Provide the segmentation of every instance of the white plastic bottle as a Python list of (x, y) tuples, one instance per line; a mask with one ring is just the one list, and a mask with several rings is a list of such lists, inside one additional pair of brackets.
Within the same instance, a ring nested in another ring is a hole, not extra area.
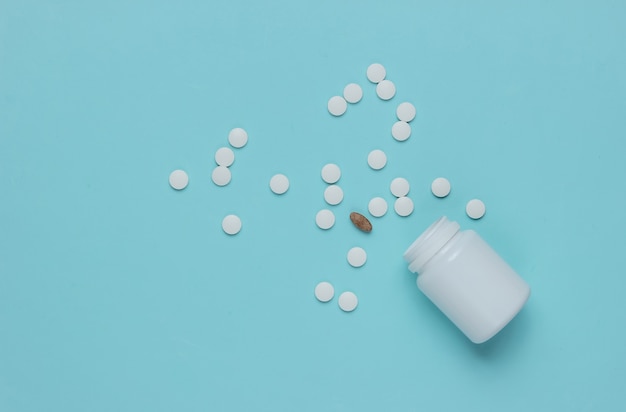
[(458, 223), (441, 217), (413, 242), (403, 256), (409, 264), (409, 270), (418, 274), (417, 286), (473, 343), (482, 343), (490, 339), (515, 317), (529, 298), (530, 289), (527, 283), (475, 232), (471, 230), (461, 231)]

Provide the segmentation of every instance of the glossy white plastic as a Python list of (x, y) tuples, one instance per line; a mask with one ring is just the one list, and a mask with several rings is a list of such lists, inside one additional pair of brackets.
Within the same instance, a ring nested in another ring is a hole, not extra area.
[(473, 343), (482, 343), (490, 339), (512, 320), (523, 307), (530, 295), (530, 289), (527, 283), (473, 230), (460, 230), (459, 224), (442, 217), (430, 226), (405, 252), (404, 257), (409, 264), (409, 270), (418, 274), (417, 286)]

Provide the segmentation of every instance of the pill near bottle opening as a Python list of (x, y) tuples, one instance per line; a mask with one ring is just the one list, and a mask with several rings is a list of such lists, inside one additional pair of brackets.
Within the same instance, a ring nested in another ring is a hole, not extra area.
[(216, 151), (215, 156), (216, 165), (228, 167), (234, 163), (235, 157), (234, 153), (231, 148), (225, 147), (221, 147)]
[(242, 223), (239, 217), (233, 214), (225, 216), (222, 222), (222, 228), (225, 233), (229, 235), (234, 235), (240, 232), (242, 225)]
[(363, 266), (366, 262), (367, 258), (367, 254), (363, 248), (359, 247), (352, 247), (348, 252), (347, 257), (348, 263), (352, 266), (356, 268)]
[(407, 140), (411, 135), (411, 127), (407, 122), (403, 121), (398, 121), (393, 124), (391, 131), (392, 137), (396, 140), (402, 142)]
[(374, 83), (378, 83), (385, 79), (386, 75), (386, 71), (385, 67), (381, 64), (377, 63), (374, 63), (367, 67), (367, 77), (370, 82)]
[(229, 133), (228, 140), (230, 145), (236, 148), (240, 148), (244, 147), (247, 143), (248, 139), (248, 134), (244, 129), (240, 128), (233, 128)]
[(413, 213), (414, 207), (413, 201), (409, 198), (405, 196), (396, 199), (394, 205), (394, 209), (398, 215), (402, 217), (406, 217)]
[(405, 196), (409, 193), (410, 189), (409, 183), (406, 179), (401, 177), (398, 177), (393, 179), (390, 185), (390, 190), (392, 194), (396, 197), (401, 197)]
[(321, 209), (316, 215), (316, 224), (320, 229), (327, 230), (333, 227), (335, 222), (335, 216), (333, 212), (327, 209)]
[(326, 202), (330, 205), (337, 205), (342, 202), (344, 196), (343, 191), (338, 185), (330, 185), (325, 189), (324, 194), (324, 198)]
[(357, 83), (351, 83), (344, 87), (343, 95), (344, 99), (349, 103), (354, 104), (359, 102), (363, 98), (363, 93), (362, 89)]
[(334, 96), (329, 99), (327, 106), (328, 110), (330, 114), (337, 117), (342, 115), (346, 112), (347, 108), (347, 102), (343, 97), (339, 96)]
[(189, 179), (187, 173), (184, 171), (179, 169), (171, 172), (169, 176), (169, 183), (172, 188), (176, 190), (181, 190), (187, 187)]
[(316, 285), (315, 290), (315, 297), (321, 302), (329, 302), (334, 296), (334, 288), (332, 284), (328, 282), (321, 282)]
[(449, 181), (446, 178), (440, 177), (435, 179), (434, 179), (431, 185), (431, 190), (434, 196), (441, 198), (448, 196), (451, 190), (451, 186)]
[(347, 291), (342, 293), (339, 297), (338, 302), (339, 308), (345, 312), (351, 312), (355, 310), (358, 305), (358, 298), (353, 292)]
[(270, 180), (270, 188), (273, 193), (280, 195), (284, 194), (289, 188), (289, 182), (288, 177), (283, 174), (275, 174)]
[(375, 197), (370, 200), (368, 206), (369, 213), (374, 217), (382, 217), (387, 213), (388, 207), (387, 203), (384, 198), (380, 197)]
[(394, 83), (389, 80), (383, 80), (377, 84), (376, 88), (376, 92), (379, 98), (383, 100), (390, 100), (395, 96), (396, 90)]
[(416, 114), (416, 109), (413, 104), (408, 102), (404, 102), (399, 104), (396, 110), (396, 114), (398, 119), (405, 122), (411, 122), (415, 118)]
[(231, 179), (231, 173), (229, 169), (224, 166), (217, 166), (212, 173), (212, 180), (216, 185), (220, 186), (224, 186), (230, 183)]
[(467, 203), (466, 208), (466, 212), (469, 217), (473, 219), (479, 219), (483, 217), (486, 211), (485, 204), (481, 200), (477, 199), (472, 199)]
[(325, 165), (322, 169), (321, 174), (322, 178), (326, 183), (333, 184), (339, 180), (341, 176), (341, 171), (338, 165), (330, 163)]
[(374, 170), (379, 170), (385, 167), (387, 160), (386, 154), (382, 150), (376, 149), (371, 151), (368, 155), (368, 166)]
[(361, 214), (357, 212), (351, 212), (350, 215), (350, 219), (354, 226), (360, 230), (364, 232), (368, 233), (372, 231), (372, 225), (370, 221), (364, 216)]

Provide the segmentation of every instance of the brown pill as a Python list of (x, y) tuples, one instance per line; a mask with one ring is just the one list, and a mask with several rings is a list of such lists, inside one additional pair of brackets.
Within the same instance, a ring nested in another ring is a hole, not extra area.
[(364, 216), (362, 214), (355, 212), (350, 213), (350, 218), (353, 224), (360, 230), (364, 232), (368, 232), (368, 233), (372, 231), (372, 225), (368, 219)]

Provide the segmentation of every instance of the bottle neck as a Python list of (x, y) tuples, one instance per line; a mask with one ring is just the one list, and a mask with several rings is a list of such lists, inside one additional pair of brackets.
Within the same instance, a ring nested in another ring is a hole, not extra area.
[(409, 270), (414, 273), (421, 273), (425, 265), (436, 253), (440, 251), (447, 242), (459, 232), (461, 226), (456, 222), (450, 221), (444, 216), (435, 222), (414, 241), (404, 254), (404, 259), (409, 265)]

